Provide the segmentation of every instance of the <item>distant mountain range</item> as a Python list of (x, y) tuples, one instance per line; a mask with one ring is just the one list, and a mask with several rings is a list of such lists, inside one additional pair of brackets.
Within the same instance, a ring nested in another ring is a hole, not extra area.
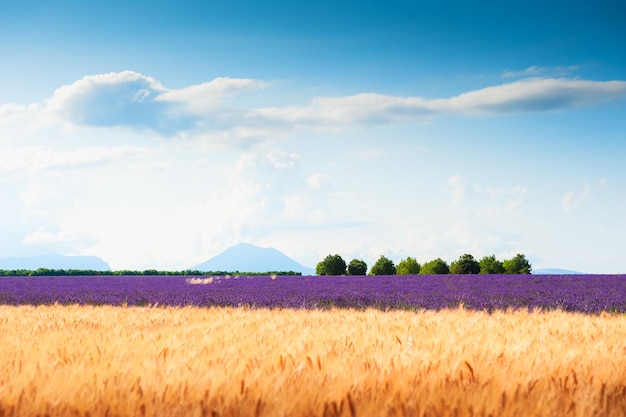
[(313, 268), (307, 267), (297, 262), (276, 249), (272, 248), (263, 248), (247, 243), (242, 243), (231, 247), (210, 259), (202, 263), (191, 268), (192, 270), (207, 271), (223, 271), (256, 272), (285, 271), (290, 271), (299, 272), (305, 275), (312, 275), (316, 272)]
[(14, 257), (0, 258), (0, 269), (5, 270), (36, 270), (40, 268), (55, 269), (66, 269), (105, 271), (109, 271), (110, 267), (106, 261), (94, 256), (75, 256), (53, 255), (42, 255), (44, 256), (24, 257)]
[(556, 275), (583, 275), (587, 273), (570, 270), (554, 268), (541, 268), (539, 269), (534, 269), (531, 273), (538, 275), (551, 275), (549, 274)]
[[(202, 271), (243, 272), (252, 272), (291, 271), (298, 272), (304, 275), (315, 275), (315, 269), (301, 264), (274, 248), (265, 248), (246, 243), (241, 243), (230, 248), (202, 263), (189, 269)], [(0, 270), (36, 270), (40, 268), (55, 269), (64, 269), (104, 271), (111, 271), (110, 267), (107, 262), (97, 256), (80, 256), (45, 255), (29, 257), (12, 257), (0, 258)], [(587, 273), (565, 269), (553, 268), (538, 268), (531, 272), (537, 275), (564, 275), (585, 274)]]

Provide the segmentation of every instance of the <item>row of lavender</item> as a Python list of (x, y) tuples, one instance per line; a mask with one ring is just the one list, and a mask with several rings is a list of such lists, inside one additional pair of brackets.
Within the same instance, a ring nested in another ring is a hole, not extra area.
[(183, 276), (116, 276), (12, 277), (0, 278), (0, 304), (8, 305), (73, 304), (208, 306), (242, 306), (276, 308), (327, 308), (331, 307), (395, 309), (433, 309), (456, 308), (462, 303), (465, 308), (478, 310), (515, 309), (556, 309), (592, 313), (604, 311), (626, 313), (626, 275), (418, 275), (412, 276), (278, 276), (192, 278)]

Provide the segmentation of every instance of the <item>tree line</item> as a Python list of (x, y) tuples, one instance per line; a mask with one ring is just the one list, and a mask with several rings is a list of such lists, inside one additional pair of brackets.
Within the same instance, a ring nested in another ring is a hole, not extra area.
[[(494, 255), (486, 256), (477, 261), (471, 254), (465, 254), (449, 264), (440, 258), (420, 264), (413, 256), (402, 259), (396, 266), (393, 261), (382, 255), (369, 270), (369, 275), (405, 275), (428, 274), (531, 274), (532, 266), (523, 254), (517, 254), (513, 258), (500, 261)], [(366, 262), (360, 259), (354, 259), (347, 263), (339, 254), (329, 255), (316, 265), (316, 275), (367, 275), (368, 269)]]
[[(369, 271), (369, 275), (405, 275), (428, 274), (531, 274), (532, 266), (523, 254), (518, 254), (512, 258), (499, 261), (494, 255), (486, 256), (477, 261), (471, 254), (465, 254), (449, 264), (440, 258), (421, 264), (412, 257), (403, 258), (397, 265), (382, 254)], [(299, 272), (289, 271), (245, 272), (233, 271), (200, 271), (196, 270), (166, 271), (151, 269), (141, 271), (137, 270), (120, 270), (114, 271), (106, 270), (60, 269), (40, 268), (35, 270), (20, 269), (14, 270), (0, 270), (0, 276), (92, 276), (97, 275), (110, 276), (119, 275), (134, 276), (171, 275), (194, 276), (212, 276), (235, 275), (255, 276), (278, 275), (303, 275)], [(353, 259), (347, 264), (339, 254), (329, 255), (316, 266), (316, 275), (368, 275), (368, 268), (366, 262), (360, 259)]]

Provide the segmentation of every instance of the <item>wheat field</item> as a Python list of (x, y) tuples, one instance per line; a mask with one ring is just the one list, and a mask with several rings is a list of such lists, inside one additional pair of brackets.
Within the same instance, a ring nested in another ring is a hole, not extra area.
[(437, 416), (626, 416), (626, 316), (605, 314), (596, 316), (559, 312), (481, 312), (462, 310), (408, 312), (368, 310), (275, 310), (232, 308), (156, 308), (58, 305), (52, 306), (0, 306), (0, 416)]

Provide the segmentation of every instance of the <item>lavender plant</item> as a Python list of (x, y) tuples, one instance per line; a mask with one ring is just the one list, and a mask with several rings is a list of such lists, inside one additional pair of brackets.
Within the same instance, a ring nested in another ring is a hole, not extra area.
[(14, 305), (75, 304), (107, 305), (236, 306), (267, 308), (349, 308), (408, 309), (412, 310), (457, 308), (461, 303), (466, 309), (479, 310), (534, 309), (574, 311), (588, 313), (598, 313), (604, 311), (626, 313), (626, 275), (420, 275), (366, 276), (228, 276), (200, 277), (178, 276), (66, 276), (44, 277), (0, 277), (0, 304)]

